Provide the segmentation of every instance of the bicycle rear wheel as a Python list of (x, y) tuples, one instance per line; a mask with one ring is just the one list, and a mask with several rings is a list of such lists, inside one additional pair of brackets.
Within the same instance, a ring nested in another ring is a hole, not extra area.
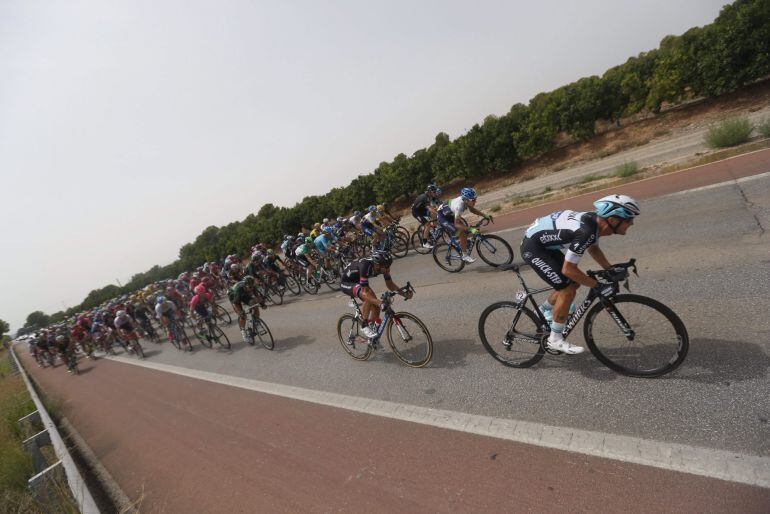
[(278, 287), (274, 285), (270, 285), (268, 288), (272, 297), (274, 305), (281, 305), (283, 302), (283, 291), (278, 288)]
[(331, 290), (335, 291), (339, 291), (341, 288), (341, 273), (337, 269), (333, 267), (329, 269), (325, 269), (323, 275), (323, 279), (326, 284)]
[[(612, 313), (608, 312), (601, 303), (596, 304), (588, 313), (584, 324), (584, 336), (587, 346), (599, 361), (614, 371), (627, 376), (653, 378), (669, 373), (681, 365), (687, 354), (689, 346), (689, 336), (681, 319), (668, 307), (654, 299), (634, 294), (616, 295), (612, 300)], [(630, 339), (623, 331), (629, 329), (634, 333)]]
[(537, 315), (526, 307), (519, 307), (516, 303), (508, 301), (501, 301), (488, 306), (481, 314), (478, 325), (480, 339), (486, 351), (501, 363), (507, 366), (521, 368), (530, 367), (542, 359), (545, 351), (541, 343), (548, 334)]
[(395, 258), (402, 258), (406, 256), (408, 252), (409, 244), (409, 239), (404, 238), (404, 236), (400, 234), (395, 234), (392, 238), (390, 244), (390, 251)]
[(397, 358), (408, 366), (418, 368), (423, 367), (430, 362), (433, 352), (433, 342), (427, 327), (419, 318), (407, 312), (399, 312), (392, 315), (388, 321), (387, 332), (388, 342)]
[(301, 276), (301, 283), (304, 290), (310, 294), (314, 295), (318, 293), (319, 285), (312, 277), (309, 281), (306, 276)]
[(143, 348), (140, 343), (138, 339), (135, 339), (133, 343), (133, 347), (134, 351), (138, 358), (142, 359), (143, 361), (145, 358), (145, 354)]
[(477, 251), (480, 257), (484, 262), (491, 266), (496, 267), (506, 264), (510, 264), (513, 259), (513, 251), (509, 243), (499, 236), (493, 235), (479, 235), (476, 244)]
[(436, 244), (432, 250), (433, 258), (437, 265), (446, 271), (452, 273), (461, 271), (465, 265), (460, 251), (456, 246), (441, 242)]
[(353, 358), (357, 360), (367, 360), (370, 356), (372, 352), (372, 347), (368, 344), (368, 340), (364, 336), (360, 334), (360, 324), (353, 314), (344, 314), (339, 319), (337, 323), (337, 331), (339, 340), (344, 350)]
[(252, 317), (252, 331), (255, 341), (258, 339), (265, 348), (269, 350), (274, 350), (274, 339), (266, 323), (260, 318)]
[(411, 245), (414, 250), (418, 253), (424, 255), (430, 253), (432, 249), (430, 248), (426, 248), (422, 245), (428, 240), (422, 238), (422, 231), (424, 225), (420, 225), (411, 236)]
[(411, 235), (408, 229), (402, 226), (397, 226), (396, 229), (397, 234), (404, 238), (406, 240), (405, 241), (409, 242), (410, 240)]

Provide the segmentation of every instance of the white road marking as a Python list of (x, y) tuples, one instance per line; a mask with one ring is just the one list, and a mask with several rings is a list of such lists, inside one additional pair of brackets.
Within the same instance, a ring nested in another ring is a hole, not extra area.
[(643, 439), (634, 437), (485, 416), (326, 392), (163, 364), (119, 357), (108, 357), (114, 361), (244, 389), (372, 415), (539, 446), (574, 452), (751, 485), (770, 488), (770, 458)]

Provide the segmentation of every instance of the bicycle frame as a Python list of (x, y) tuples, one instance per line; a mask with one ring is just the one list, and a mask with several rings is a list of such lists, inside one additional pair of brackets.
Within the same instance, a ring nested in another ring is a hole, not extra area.
[[(384, 315), (378, 327), (377, 334), (372, 340), (372, 344), (377, 343), (384, 332), (386, 324), (392, 315), (393, 311), (390, 305), (387, 305), (383, 313)], [(351, 302), (354, 304), (356, 313), (355, 315), (357, 320), (362, 320), (363, 318), (360, 308), (360, 305), (355, 298), (351, 298)]]
[[(534, 295), (553, 290), (552, 286), (538, 289), (532, 289), (528, 288), (519, 271), (514, 270), (523, 288), (525, 293), (522, 298), (521, 292), (517, 293), (516, 297), (518, 306), (524, 306), (528, 299), (534, 308), (533, 310), (540, 320), (542, 325), (550, 330), (549, 324), (540, 309), (534, 298)], [(566, 338), (580, 321), (596, 300), (598, 296), (590, 289), (583, 301), (572, 314), (568, 315), (563, 332), (563, 337)], [(605, 299), (601, 299), (602, 303), (618, 326), (629, 341), (633, 341), (635, 334), (621, 313), (616, 309), (611, 301)]]

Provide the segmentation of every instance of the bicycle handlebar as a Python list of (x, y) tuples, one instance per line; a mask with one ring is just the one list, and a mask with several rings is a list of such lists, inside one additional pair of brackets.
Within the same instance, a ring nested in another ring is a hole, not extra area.
[(404, 296), (408, 292), (415, 292), (414, 288), (409, 281), (405, 286), (395, 291), (390, 291), (386, 292), (381, 295), (381, 300), (388, 306), (391, 302), (393, 297), (397, 294), (404, 297), (406, 302), (409, 299)]
[(624, 263), (614, 264), (611, 269), (607, 270), (593, 271), (589, 270), (586, 274), (590, 277), (595, 279), (600, 278), (613, 283), (617, 283), (629, 277), (629, 269), (631, 269), (637, 277), (638, 275), (635, 258), (631, 258), (628, 262)]

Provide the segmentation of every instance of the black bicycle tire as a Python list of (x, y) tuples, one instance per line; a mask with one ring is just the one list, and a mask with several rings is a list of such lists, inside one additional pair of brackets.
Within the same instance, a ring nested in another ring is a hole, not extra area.
[(338, 319), (337, 326), (337, 332), (339, 341), (346, 353), (355, 360), (362, 361), (369, 359), (372, 353), (372, 347), (366, 343), (366, 349), (365, 353), (359, 356), (352, 353), (349, 348), (345, 338), (342, 333), (342, 325), (345, 320), (352, 320), (360, 325), (360, 323), (356, 320), (354, 315), (348, 313), (343, 315)]
[(411, 237), (411, 234), (408, 229), (402, 226), (397, 226), (396, 229), (396, 233), (397, 233), (407, 241), (408, 245)]
[[(301, 294), (301, 287), (293, 276), (285, 276), (284, 281), (286, 287), (294, 296)], [(295, 288), (290, 287), (290, 283), (294, 284)]]
[[(459, 266), (455, 269), (448, 268), (446, 264), (443, 260), (447, 250), (446, 249), (449, 245), (443, 242), (439, 242), (433, 247), (432, 252), (433, 258), (436, 264), (442, 269), (448, 272), (452, 273), (456, 273), (461, 271), (465, 267), (465, 263), (461, 258)], [(437, 255), (441, 252), (441, 256)]]
[[(324, 279), (324, 283), (333, 291), (340, 291), (341, 287), (341, 275), (342, 275), (339, 271), (334, 269), (330, 270), (325, 268)], [(336, 279), (330, 280), (331, 276), (336, 276)]]
[(425, 225), (420, 225), (412, 234), (411, 239), (411, 243), (412, 247), (418, 254), (425, 255), (430, 254), (433, 248), (428, 248), (422, 247), (425, 241), (422, 237), (422, 230)]
[[(194, 334), (196, 338), (201, 344), (203, 346), (207, 348), (212, 348), (213, 344), (210, 338), (210, 337), (202, 336), (197, 328), (194, 333)], [(207, 328), (208, 336), (210, 336), (211, 335), (210, 330), (207, 326)]]
[(660, 368), (646, 371), (632, 370), (617, 363), (603, 353), (594, 340), (592, 330), (594, 319), (599, 313), (605, 310), (601, 302), (597, 303), (587, 312), (584, 324), (584, 338), (589, 349), (599, 361), (610, 369), (620, 374), (633, 377), (646, 378), (656, 378), (674, 371), (682, 364), (687, 355), (689, 348), (689, 337), (685, 325), (675, 312), (660, 301), (645, 296), (633, 294), (620, 294), (612, 298), (613, 303), (639, 303), (658, 311), (670, 322), (676, 334), (679, 338), (679, 347), (676, 353), (676, 359), (670, 360)]
[(507, 301), (500, 301), (492, 304), (485, 308), (481, 313), (478, 324), (478, 331), (480, 339), (484, 348), (493, 358), (502, 364), (509, 367), (520, 368), (527, 368), (532, 366), (541, 360), (545, 354), (545, 350), (542, 344), (539, 345), (537, 350), (530, 358), (522, 360), (510, 360), (505, 358), (493, 348), (488, 339), (484, 326), (485, 322), (491, 313), (496, 310), (503, 307), (521, 311), (525, 315), (534, 322), (536, 327), (540, 326), (541, 320), (532, 310), (525, 306), (520, 307), (515, 302)]
[(493, 267), (498, 267), (505, 264), (510, 264), (513, 260), (514, 255), (513, 250), (509, 243), (499, 236), (492, 234), (488, 235), (484, 234), (483, 238), (500, 242), (508, 251), (508, 257), (505, 263), (494, 263), (487, 259), (484, 254), (482, 250), (482, 240), (479, 238), (477, 238), (476, 245), (476, 249), (480, 258), (487, 264)]
[[(431, 361), (433, 353), (433, 344), (432, 337), (426, 325), (416, 316), (410, 313), (401, 311), (393, 314), (388, 320), (388, 325), (386, 329), (388, 343), (396, 356), (400, 361), (410, 367), (417, 368), (421, 368), (425, 366)], [(411, 361), (405, 358), (398, 350), (393, 342), (392, 332), (395, 324), (394, 318), (402, 319), (403, 318), (410, 319), (419, 325), (427, 337), (427, 354), (421, 361)]]
[(307, 279), (307, 277), (303, 277), (301, 284), (304, 290), (308, 293), (312, 295), (316, 295), (317, 294), (319, 289), (320, 289), (320, 285), (316, 282), (314, 280), (315, 288), (313, 288), (310, 284)]
[(138, 339), (136, 339), (133, 344), (135, 353), (141, 360), (145, 360), (145, 355), (144, 350), (140, 343)]
[[(269, 350), (273, 350), (275, 345), (274, 339), (270, 330), (267, 324), (259, 317), (252, 317), (252, 324), (253, 338), (259, 337), (263, 347)], [(257, 323), (262, 324), (267, 332), (267, 336), (269, 336), (269, 343), (260, 336), (257, 331)]]
[(273, 297), (274, 297), (273, 302), (276, 305), (281, 305), (283, 302), (283, 293), (274, 285), (267, 286), (270, 290)]
[[(214, 338), (217, 344), (226, 348), (227, 349), (231, 349), (231, 344), (227, 336), (222, 329), (215, 325), (209, 326), (209, 332)], [(225, 342), (222, 342), (223, 338)]]
[[(408, 253), (409, 249), (409, 240), (404, 238), (401, 234), (393, 234), (390, 246), (390, 251), (394, 258), (401, 258), (405, 257)], [(401, 243), (400, 247), (396, 243), (397, 241)], [(402, 247), (403, 251), (396, 249)]]
[(225, 308), (217, 304), (213, 311), (215, 317), (214, 318), (215, 321), (221, 321), (228, 325), (232, 324), (232, 318)]

